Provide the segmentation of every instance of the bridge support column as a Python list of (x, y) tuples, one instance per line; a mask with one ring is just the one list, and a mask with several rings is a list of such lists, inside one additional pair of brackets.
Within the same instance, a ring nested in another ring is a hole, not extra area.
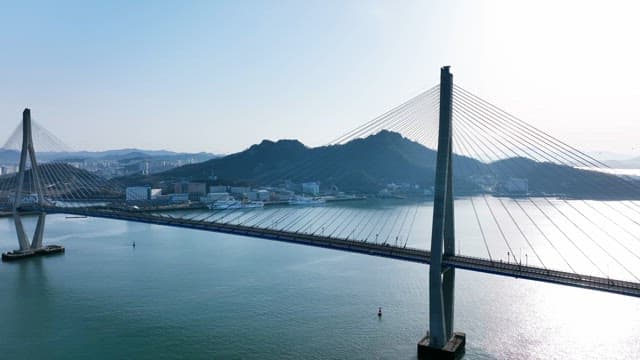
[[(19, 244), (19, 249), (9, 253), (2, 253), (2, 260), (14, 260), (33, 256), (64, 252), (64, 248), (56, 245), (43, 246), (43, 236), (45, 223), (46, 213), (43, 209), (45, 204), (43, 188), (37, 163), (31, 128), (31, 118), (29, 109), (24, 109), (23, 114), (22, 128), (23, 130), (23, 136), (19, 166), (17, 176), (17, 186), (13, 203), (12, 211)], [(27, 157), (31, 164), (30, 177), (36, 192), (37, 200), (38, 219), (31, 244), (23, 226), (20, 212), (24, 197), (23, 193), (26, 169)]]
[(429, 330), (426, 335), (418, 344), (418, 354), (420, 358), (433, 359), (460, 359), (464, 354), (466, 338), (464, 333), (453, 333), (455, 268), (442, 266), (443, 256), (455, 254), (454, 210), (453, 203), (452, 141), (452, 89), (453, 85), (452, 76), (448, 66), (441, 68), (440, 101), (438, 147), (434, 193), (434, 202), (431, 244), (431, 261), (429, 269)]

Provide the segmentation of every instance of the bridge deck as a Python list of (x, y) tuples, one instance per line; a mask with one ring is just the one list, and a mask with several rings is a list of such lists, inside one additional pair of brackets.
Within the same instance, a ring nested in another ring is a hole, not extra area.
[[(178, 218), (173, 218), (140, 212), (132, 212), (112, 209), (84, 208), (48, 208), (47, 213), (58, 213), (114, 219), (193, 229), (247, 236), (334, 249), (390, 258), (426, 264), (430, 264), (430, 252), (425, 250), (397, 247), (386, 244), (375, 244), (361, 241), (261, 228)], [(514, 263), (507, 263), (459, 255), (444, 257), (443, 264), (454, 268), (526, 279), (607, 292), (630, 296), (640, 297), (640, 284), (638, 283), (548, 269)]]

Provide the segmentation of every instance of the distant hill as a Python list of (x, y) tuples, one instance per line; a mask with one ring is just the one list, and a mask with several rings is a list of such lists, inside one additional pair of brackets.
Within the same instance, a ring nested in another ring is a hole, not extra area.
[[(139, 172), (132, 175), (117, 178), (118, 182), (125, 185), (146, 185), (170, 187), (171, 183), (182, 180), (199, 181), (215, 184), (261, 186), (280, 186), (287, 182), (295, 183), (318, 181), (323, 189), (336, 188), (342, 191), (361, 193), (376, 193), (391, 183), (417, 185), (422, 189), (430, 189), (434, 184), (436, 152), (393, 132), (382, 131), (374, 135), (353, 140), (345, 144), (310, 148), (296, 140), (263, 141), (241, 152), (217, 158), (212, 154), (202, 153), (203, 161), (173, 168), (167, 171), (143, 175)], [(640, 199), (640, 183), (608, 174), (522, 158), (509, 158), (487, 164), (470, 158), (454, 154), (453, 163), (455, 195), (461, 195), (500, 191), (512, 178), (527, 179), (529, 193), (535, 195), (559, 195), (577, 198), (613, 198)], [(159, 159), (179, 159), (185, 155), (193, 159), (196, 154), (187, 154), (164, 151), (149, 151), (133, 149), (94, 152), (65, 153), (67, 159), (89, 157), (94, 160), (107, 159), (129, 163), (150, 158)], [(0, 150), (0, 158), (19, 155), (13, 150)]]
[(14, 150), (0, 149), (0, 164), (10, 164), (17, 163), (19, 160), (20, 153), (19, 152)]
[(536, 194), (554, 194), (577, 198), (631, 198), (636, 199), (640, 198), (640, 183), (600, 172), (575, 168), (546, 162), (536, 162), (530, 159), (522, 158), (511, 158), (491, 163), (492, 172), (497, 175), (499, 181), (505, 181), (509, 178), (523, 178), (528, 180), (529, 192)]
[(635, 158), (631, 158), (622, 160), (608, 160), (604, 162), (609, 166), (613, 168), (624, 169), (640, 169), (640, 157), (633, 157)]
[[(194, 163), (208, 160), (217, 157), (215, 154), (202, 152), (196, 153), (182, 153), (163, 150), (120, 149), (115, 150), (97, 151), (48, 152), (37, 152), (37, 156), (39, 160), (46, 161), (58, 160), (59, 161), (72, 159), (77, 161), (90, 159), (97, 160), (111, 160), (134, 159), (164, 159), (168, 160), (185, 159), (193, 159)], [(16, 150), (0, 149), (0, 163), (16, 163), (19, 159), (20, 152)]]
[[(366, 138), (354, 140), (346, 144), (309, 148), (296, 140), (263, 141), (242, 152), (196, 164), (188, 165), (150, 176), (131, 176), (120, 180), (131, 184), (168, 182), (186, 179), (194, 181), (207, 181), (213, 173), (220, 183), (251, 185), (278, 185), (285, 181), (295, 182), (318, 181), (325, 187), (336, 187), (342, 191), (355, 192), (376, 192), (390, 183), (406, 183), (419, 185), (423, 188), (429, 188), (433, 185), (436, 157), (436, 152), (393, 132), (384, 131)], [(479, 187), (467, 179), (469, 172), (463, 170), (469, 168), (482, 169), (484, 165), (472, 159), (455, 155), (454, 160), (454, 171), (460, 171), (455, 178), (455, 185), (458, 193), (477, 192)]]
[(624, 160), (629, 159), (634, 157), (634, 155), (629, 153), (614, 152), (608, 151), (602, 151), (604, 150), (596, 151), (592, 150), (590, 151), (586, 151), (586, 154), (599, 161), (605, 162), (612, 160)]
[[(617, 169), (640, 169), (640, 156), (635, 155), (628, 153), (619, 153), (604, 151), (592, 151), (587, 153), (594, 158), (612, 168)], [(635, 152), (637, 152), (637, 149), (631, 149)]]
[[(310, 148), (296, 140), (263, 141), (241, 152), (195, 164), (183, 166), (164, 172), (148, 176), (136, 175), (120, 178), (123, 183), (134, 185), (149, 184), (155, 186), (181, 180), (214, 182), (223, 184), (256, 186), (279, 185), (287, 181), (297, 183), (318, 180), (323, 188), (336, 187), (342, 191), (368, 193), (377, 192), (388, 184), (416, 184), (425, 189), (433, 187), (436, 158), (436, 152), (393, 132), (382, 131), (366, 138), (353, 140), (345, 144)], [(640, 185), (630, 183), (612, 175), (549, 163), (544, 163), (522, 158), (510, 158), (486, 164), (464, 156), (453, 155), (455, 195), (460, 195), (493, 191), (512, 178), (528, 179), (530, 193), (537, 195), (549, 194), (580, 198), (640, 198)], [(215, 182), (212, 175), (218, 177)]]
[(92, 152), (86, 151), (63, 153), (42, 153), (42, 158), (50, 160), (58, 160), (68, 158), (77, 158), (107, 160), (122, 160), (145, 159), (162, 159), (166, 160), (187, 159), (191, 159), (195, 162), (205, 161), (217, 157), (217, 155), (203, 152), (195, 153), (183, 153), (164, 150), (152, 150), (130, 149), (120, 149), (116, 150), (112, 150)]
[[(51, 161), (55, 160), (59, 161), (70, 160), (78, 161), (85, 160), (173, 160), (188, 159), (194, 162), (201, 162), (215, 158), (217, 155), (203, 152), (195, 153), (185, 153), (163, 150), (120, 149), (116, 150), (94, 151), (45, 152), (37, 152), (38, 159), (44, 161)], [(20, 152), (16, 150), (0, 149), (0, 164), (16, 163), (20, 157)]]
[[(77, 198), (101, 198), (99, 199), (123, 197), (123, 185), (65, 163), (50, 163), (40, 164), (38, 168), (42, 184), (45, 192), (48, 196), (70, 200)], [(16, 182), (16, 173), (0, 177), (0, 192), (3, 196), (15, 192)], [(25, 192), (34, 192), (35, 190), (31, 188), (33, 174), (31, 169), (26, 169), (24, 175)], [(0, 202), (7, 201), (7, 197), (3, 197)]]

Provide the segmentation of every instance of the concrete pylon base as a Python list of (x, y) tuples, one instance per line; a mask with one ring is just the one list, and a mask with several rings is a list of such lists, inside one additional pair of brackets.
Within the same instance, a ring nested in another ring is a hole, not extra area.
[(65, 252), (64, 246), (58, 245), (45, 245), (45, 246), (35, 249), (19, 250), (15, 250), (11, 252), (2, 253), (2, 260), (3, 262), (20, 260), (32, 257), (52, 255), (56, 254), (60, 254)]
[(418, 355), (418, 359), (441, 360), (457, 360), (462, 358), (465, 352), (466, 338), (466, 334), (461, 332), (454, 332), (454, 336), (446, 343), (444, 347), (440, 348), (430, 347), (430, 337), (429, 333), (419, 341), (417, 345)]

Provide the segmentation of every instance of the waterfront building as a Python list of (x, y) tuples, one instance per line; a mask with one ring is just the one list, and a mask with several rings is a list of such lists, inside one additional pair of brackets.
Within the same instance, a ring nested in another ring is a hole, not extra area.
[(305, 182), (307, 183), (302, 183), (302, 190), (303, 194), (308, 194), (313, 195), (315, 196), (319, 194), (320, 190), (319, 184), (316, 182)]
[(229, 188), (225, 185), (217, 185), (213, 186), (210, 186), (209, 189), (209, 193), (226, 193), (228, 189)]
[(253, 201), (266, 201), (270, 200), (271, 196), (271, 192), (267, 190), (258, 190), (256, 191), (250, 191), (246, 193), (247, 197), (248, 200)]

